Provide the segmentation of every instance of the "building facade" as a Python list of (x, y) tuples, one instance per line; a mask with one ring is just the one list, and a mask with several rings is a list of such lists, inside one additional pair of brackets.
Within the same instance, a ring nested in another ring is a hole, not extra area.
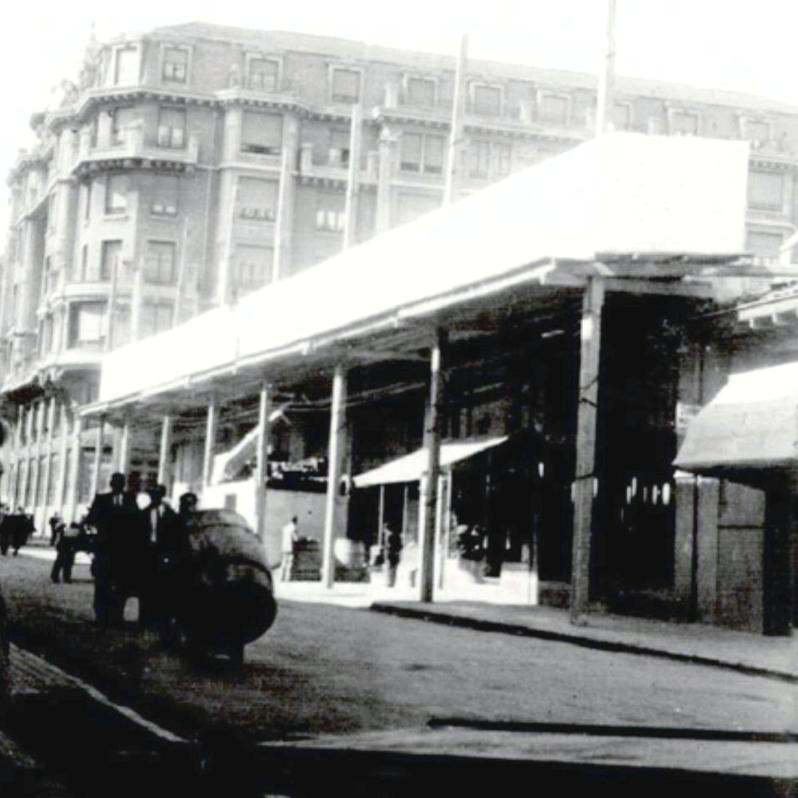
[[(39, 528), (53, 509), (71, 510), (88, 500), (110, 466), (112, 444), (132, 447), (135, 442), (112, 441), (97, 421), (81, 423), (75, 409), (96, 398), (100, 363), (105, 352), (176, 325), (204, 310), (231, 302), (262, 285), (294, 274), (339, 252), (344, 244), (346, 194), (351, 174), (358, 185), (351, 241), (357, 242), (437, 208), (442, 202), (456, 67), (452, 58), (373, 47), (332, 38), (238, 30), (191, 23), (89, 45), (78, 82), (63, 81), (60, 106), (32, 117), (38, 145), (21, 155), (11, 174), (11, 223), (0, 288), (0, 366), (3, 415), (12, 425), (13, 447), (2, 490), (4, 500), (35, 512)], [(651, 133), (749, 139), (752, 143), (749, 200), (748, 248), (758, 255), (773, 257), (798, 224), (798, 110), (756, 98), (620, 79), (614, 109), (615, 127)], [(591, 137), (596, 90), (590, 75), (474, 61), (467, 65), (463, 139), (454, 158), (457, 194), (465, 195)], [(352, 151), (351, 121), (355, 104), (363, 108), (359, 147)], [(137, 448), (158, 449), (154, 438)]]

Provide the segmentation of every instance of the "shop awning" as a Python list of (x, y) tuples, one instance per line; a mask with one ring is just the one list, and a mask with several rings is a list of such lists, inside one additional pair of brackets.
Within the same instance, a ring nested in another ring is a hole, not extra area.
[[(427, 450), (422, 448), (352, 478), (354, 485), (359, 488), (389, 484), (419, 481), (426, 469), (427, 461)], [(444, 468), (476, 455), (490, 448), (500, 445), (507, 440), (507, 436), (502, 436), (478, 440), (470, 439), (442, 443), (440, 450), (440, 467)]]
[(678, 468), (696, 473), (726, 477), (749, 484), (759, 484), (769, 471), (798, 467), (798, 361), (731, 375), (727, 383), (710, 403), (700, 411), (688, 426), (686, 436), (675, 461)]

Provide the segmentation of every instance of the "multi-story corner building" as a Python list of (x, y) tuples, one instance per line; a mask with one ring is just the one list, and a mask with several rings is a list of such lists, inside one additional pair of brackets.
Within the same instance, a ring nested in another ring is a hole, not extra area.
[[(82, 429), (73, 409), (96, 397), (100, 360), (106, 351), (165, 329), (199, 312), (328, 258), (343, 247), (347, 184), (351, 172), (358, 186), (353, 241), (361, 241), (441, 205), (456, 73), (454, 58), (370, 46), (333, 38), (188, 24), (89, 45), (78, 82), (63, 81), (60, 106), (32, 117), (38, 145), (21, 154), (11, 174), (11, 222), (1, 284), (0, 333), (2, 413), (13, 426), (13, 451), (2, 492), (5, 500), (37, 511), (40, 526), (51, 510), (87, 501), (98, 480), (94, 448), (109, 446), (100, 430)], [(614, 109), (614, 126), (653, 133), (749, 139), (752, 143), (748, 243), (752, 252), (772, 257), (798, 224), (798, 109), (754, 97), (632, 80), (619, 80)], [(592, 134), (596, 90), (593, 76), (472, 60), (467, 69), (463, 136), (455, 161), (457, 191), (465, 194), (583, 141)], [(355, 104), (362, 107), (361, 145), (352, 153), (350, 124)]]

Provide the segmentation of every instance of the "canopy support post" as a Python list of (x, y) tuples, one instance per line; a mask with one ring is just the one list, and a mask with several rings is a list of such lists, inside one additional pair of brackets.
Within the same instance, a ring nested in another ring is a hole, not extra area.
[(258, 432), (256, 448), (256, 465), (254, 477), (255, 483), (254, 488), (256, 519), (256, 532), (261, 542), (265, 544), (266, 536), (265, 530), (267, 489), (269, 444), (271, 439), (270, 416), (271, 394), (271, 387), (268, 382), (264, 381), (261, 386), (259, 401), (259, 411)]
[(322, 580), (325, 588), (332, 588), (335, 580), (335, 568), (334, 545), (341, 514), (340, 482), (343, 470), (343, 461), (347, 443), (346, 412), (346, 372), (343, 365), (339, 363), (335, 367), (332, 383), (328, 461), (327, 492), (326, 496), (322, 568)]
[(600, 362), (600, 350), (604, 296), (604, 284), (601, 278), (590, 277), (587, 282), (584, 295), (581, 324), (581, 343), (576, 448), (573, 530), (573, 545), (570, 614), (571, 623), (578, 623), (588, 609), (590, 596), (591, 548), (594, 525), (594, 503), (595, 465)]
[(420, 500), (421, 511), (419, 529), (420, 534), (419, 551), (420, 555), (418, 588), (420, 601), (429, 603), (433, 601), (435, 556), (438, 507), (438, 481), (440, 461), (441, 421), (441, 410), (443, 390), (442, 379), (442, 362), (448, 341), (448, 332), (439, 328), (431, 351), (430, 370), (430, 383), (425, 416), (424, 445), (427, 461), (421, 485), (422, 493)]

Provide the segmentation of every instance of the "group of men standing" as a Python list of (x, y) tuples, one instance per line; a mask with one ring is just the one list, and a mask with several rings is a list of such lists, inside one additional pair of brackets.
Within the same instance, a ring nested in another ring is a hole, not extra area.
[(133, 473), (126, 479), (123, 473), (113, 473), (110, 479), (110, 491), (96, 496), (84, 522), (97, 530), (94, 563), (94, 616), (100, 625), (121, 625), (127, 599), (134, 596), (139, 599), (139, 623), (146, 627), (163, 621), (169, 605), (169, 592), (175, 569), (183, 554), (186, 543), (185, 514), (194, 508), (197, 499), (181, 502), (181, 514), (177, 513), (164, 502), (166, 488), (159, 484), (143, 494), (138, 475)]

